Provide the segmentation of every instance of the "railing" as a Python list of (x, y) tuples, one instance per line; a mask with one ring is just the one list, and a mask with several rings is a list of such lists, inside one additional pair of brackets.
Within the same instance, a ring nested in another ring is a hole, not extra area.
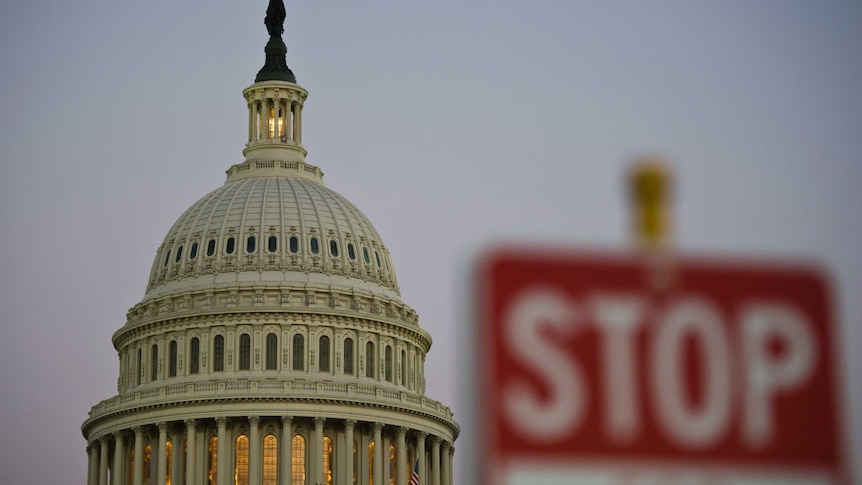
[(141, 406), (187, 400), (210, 399), (222, 397), (251, 397), (327, 399), (342, 399), (347, 402), (355, 402), (359, 400), (421, 411), (452, 421), (453, 416), (451, 410), (439, 402), (411, 392), (407, 392), (365, 384), (322, 382), (316, 381), (260, 379), (262, 380), (233, 380), (214, 382), (182, 383), (140, 391), (134, 391), (105, 400), (90, 409), (90, 418)]
[(323, 174), (319, 167), (302, 162), (294, 161), (270, 160), (252, 160), (231, 166), (226, 172), (228, 178), (232, 175), (257, 169), (267, 169), (272, 170), (279, 169), (302, 173), (308, 173), (322, 178)]

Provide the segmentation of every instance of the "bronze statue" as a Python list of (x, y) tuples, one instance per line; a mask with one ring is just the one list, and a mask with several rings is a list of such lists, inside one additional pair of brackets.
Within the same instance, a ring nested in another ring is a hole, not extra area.
[(265, 24), (271, 37), (281, 37), (284, 30), (283, 26), (286, 15), (284, 4), (282, 0), (270, 0), (266, 13)]

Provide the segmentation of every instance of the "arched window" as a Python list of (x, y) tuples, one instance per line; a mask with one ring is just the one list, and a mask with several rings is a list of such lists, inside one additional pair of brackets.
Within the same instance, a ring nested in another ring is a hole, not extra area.
[(396, 485), (397, 469), (397, 450), (396, 446), (391, 444), (389, 447), (388, 485)]
[(176, 377), (177, 373), (178, 355), (177, 346), (177, 342), (172, 340), (169, 345), (169, 377)]
[(384, 355), (385, 364), (384, 368), (385, 374), (385, 380), (391, 382), (392, 382), (392, 348), (388, 344), (385, 348)]
[(171, 253), (170, 249), (166, 252), (165, 256), (164, 265), (166, 267), (168, 265), (170, 257), (170, 253)]
[(289, 249), (291, 253), (298, 253), (299, 248), (298, 247), (298, 238), (295, 236), (291, 236), (289, 239)]
[(304, 370), (304, 338), (301, 334), (296, 334), (293, 338), (293, 346), (292, 350), (293, 356), (293, 370)]
[(175, 258), (175, 262), (178, 263), (180, 262), (182, 255), (183, 247), (181, 244), (177, 250), (177, 252)]
[(333, 484), (333, 450), (332, 439), (328, 436), (323, 436), (323, 474), (324, 484), (329, 485)]
[(147, 444), (144, 448), (143, 453), (143, 483), (150, 482), (152, 474), (151, 475), (152, 455), (152, 449), (151, 445)]
[(151, 376), (151, 381), (155, 381), (158, 377), (158, 344), (153, 344), (151, 348), (151, 360), (150, 364)]
[(230, 255), (234, 253), (235, 251), (235, 238), (233, 237), (229, 237), (226, 243), (226, 254)]
[(378, 268), (381, 268), (381, 262), (379, 257), (379, 253), (376, 251), (373, 253), (375, 254), (375, 258)]
[(208, 485), (217, 485), (218, 454), (218, 440), (217, 436), (214, 436), (209, 439), (208, 452)]
[(373, 378), (375, 374), (374, 370), (375, 366), (374, 343), (369, 341), (366, 345), (366, 377)]
[(330, 252), (331, 256), (336, 257), (338, 257), (338, 246), (336, 241), (334, 240), (330, 240)]
[(216, 245), (216, 241), (215, 239), (211, 239), (208, 243), (206, 256), (211, 257), (215, 254)]
[(224, 337), (221, 335), (217, 335), (214, 337), (213, 348), (213, 371), (218, 372), (224, 371), (224, 356), (225, 352), (224, 343)]
[(277, 437), (271, 434), (269, 434), (264, 437), (263, 446), (263, 485), (277, 485), (278, 481), (278, 442)]
[(239, 342), (239, 370), (250, 370), (250, 334), (241, 334)]
[(355, 260), (356, 258), (354, 245), (352, 243), (347, 243), (348, 256), (350, 260)]
[(197, 255), (199, 244), (198, 246), (198, 242), (194, 242), (191, 247), (190, 252), (189, 259), (191, 260), (195, 260)]
[(247, 243), (246, 252), (250, 254), (255, 252), (256, 250), (256, 240), (255, 236), (248, 236), (247, 241)]
[(190, 374), (195, 374), (199, 373), (200, 359), (200, 343), (199, 338), (193, 337), (190, 342), (190, 356), (189, 360), (190, 370)]
[(292, 440), (291, 449), (292, 456), (291, 457), (291, 485), (306, 485), (306, 450), (304, 437), (300, 435), (295, 435)]
[(357, 472), (359, 468), (359, 459), (358, 448), (359, 448), (357, 440), (353, 440), (353, 471), (352, 484), (357, 485)]
[(344, 373), (350, 375), (354, 373), (353, 367), (354, 367), (353, 360), (354, 362), (354, 344), (352, 338), (345, 338), (344, 343), (344, 348), (343, 352), (344, 356)]
[(235, 444), (235, 485), (249, 485), (249, 438), (245, 435), (241, 435), (237, 437)]
[(166, 454), (165, 458), (166, 462), (166, 485), (171, 485), (172, 465), (173, 467), (172, 459), (173, 445), (171, 441), (166, 441)]
[(135, 455), (133, 447), (129, 449), (128, 456), (128, 460), (127, 483), (132, 484), (134, 483), (134, 473)]
[(312, 237), (310, 241), (310, 250), (312, 254), (319, 254), (319, 242), (317, 238), (316, 237)]
[(400, 363), (401, 361), (400, 383), (403, 387), (407, 385), (407, 368), (406, 351), (402, 349), (401, 352), (401, 358)]
[(375, 444), (373, 440), (369, 442), (368, 449), (369, 447), (368, 458), (369, 484), (374, 484), (374, 476), (373, 472), (374, 466), (374, 452)]
[(366, 247), (363, 247), (362, 250), (363, 250), (363, 254), (364, 260), (366, 264), (370, 264), (370, 260), (368, 251)]
[(269, 333), (266, 338), (266, 366), (265, 366), (267, 370), (273, 370), (277, 369), (277, 356), (278, 350), (277, 337), (275, 333)]
[(268, 239), (268, 252), (273, 253), (277, 251), (277, 237), (273, 235), (270, 235)]
[(319, 342), (319, 372), (330, 372), (330, 340), (328, 336), (325, 335), (320, 337)]
[(135, 378), (135, 384), (140, 386), (143, 371), (143, 367), (142, 350), (143, 349), (139, 348), (137, 354), (137, 370)]

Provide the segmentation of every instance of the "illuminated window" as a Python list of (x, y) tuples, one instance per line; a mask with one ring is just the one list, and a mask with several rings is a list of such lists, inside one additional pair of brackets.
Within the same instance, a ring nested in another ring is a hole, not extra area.
[(292, 475), (291, 480), (291, 485), (306, 485), (306, 459), (305, 439), (300, 435), (295, 435), (292, 440), (291, 451), (291, 471)]
[(324, 335), (320, 337), (319, 342), (319, 372), (330, 372), (330, 341), (329, 337)]
[(344, 343), (344, 373), (350, 375), (354, 373), (353, 367), (354, 353), (354, 349), (353, 340), (350, 338), (345, 338)]
[(263, 444), (263, 485), (277, 485), (278, 477), (278, 442), (276, 436), (269, 434), (264, 437)]
[(374, 344), (371, 342), (367, 342), (366, 347), (366, 377), (372, 378), (375, 376), (374, 369), (375, 365), (374, 348)]
[(151, 360), (150, 364), (151, 370), (151, 381), (155, 381), (158, 377), (158, 348), (157, 344), (153, 344), (151, 348)]
[(323, 438), (323, 473), (324, 483), (327, 485), (331, 485), (333, 482), (333, 472), (332, 468), (333, 460), (333, 449), (331, 437), (325, 436)]
[(210, 437), (208, 448), (208, 485), (217, 485), (218, 452), (218, 440), (217, 436)]
[(374, 459), (374, 450), (375, 446), (373, 441), (371, 441), (368, 446), (369, 450), (368, 457), (368, 461), (369, 479), (368, 483), (370, 484), (374, 483), (374, 477), (373, 473), (374, 465), (373, 467)]
[(249, 438), (245, 435), (241, 435), (237, 437), (235, 444), (235, 485), (249, 485)]
[(221, 335), (217, 335), (214, 337), (213, 348), (213, 370), (217, 372), (224, 371), (224, 337)]
[(395, 445), (389, 445), (389, 474), (388, 481), (389, 485), (396, 485), (397, 469), (397, 450)]
[(151, 462), (152, 448), (149, 444), (144, 447), (143, 460), (143, 482), (145, 483), (150, 482), (151, 478), (151, 470), (152, 460)]
[(177, 341), (171, 341), (169, 345), (169, 377), (175, 377), (177, 374), (178, 355), (177, 354)]
[(273, 370), (277, 369), (277, 355), (278, 351), (277, 344), (277, 336), (273, 333), (269, 333), (266, 338), (266, 354), (265, 358), (266, 362), (265, 368), (269, 370)]
[(250, 335), (246, 334), (242, 334), (240, 337), (239, 346), (239, 370), (250, 370)]
[(128, 478), (127, 483), (132, 484), (134, 483), (134, 463), (135, 465), (134, 447), (128, 451), (128, 470), (127, 474)]
[(193, 337), (190, 342), (190, 374), (195, 374), (199, 373), (200, 359), (200, 342), (197, 337)]
[(358, 443), (355, 439), (353, 442), (353, 474), (352, 481), (354, 485), (358, 484), (357, 483), (357, 472), (359, 465)]
[(385, 379), (387, 381), (392, 382), (392, 348), (388, 344), (385, 348), (384, 354), (385, 366), (384, 365)]
[(304, 338), (301, 334), (296, 334), (293, 338), (293, 346), (292, 350), (293, 354), (293, 370), (300, 370), (300, 371), (304, 369)]
[(167, 441), (166, 446), (166, 467), (167, 465), (166, 474), (166, 485), (171, 485), (172, 465), (173, 465), (172, 460), (172, 442)]

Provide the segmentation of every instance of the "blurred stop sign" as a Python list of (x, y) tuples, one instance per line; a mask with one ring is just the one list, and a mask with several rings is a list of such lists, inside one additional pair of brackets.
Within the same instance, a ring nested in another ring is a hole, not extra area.
[(633, 255), (512, 249), (494, 251), (485, 257), (480, 267), (480, 410), (486, 484), (709, 484), (847, 483), (841, 420), (837, 347), (828, 285), (823, 275), (811, 266), (684, 258), (644, 259)]

